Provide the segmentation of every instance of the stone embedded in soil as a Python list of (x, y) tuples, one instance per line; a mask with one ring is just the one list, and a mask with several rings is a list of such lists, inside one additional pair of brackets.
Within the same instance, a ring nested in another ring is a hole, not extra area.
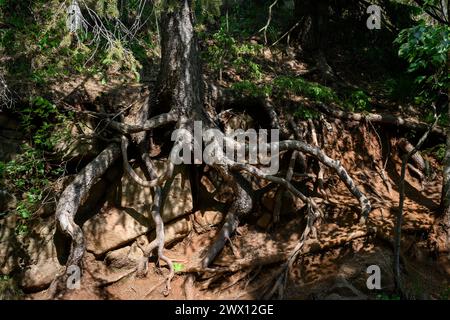
[(21, 287), (26, 291), (30, 291), (34, 292), (46, 289), (61, 271), (64, 267), (60, 265), (57, 259), (47, 259), (49, 260), (40, 261), (36, 264), (30, 265), (26, 267), (21, 278)]
[[(87, 250), (98, 256), (128, 243), (154, 228), (154, 224), (150, 212), (153, 198), (151, 188), (144, 188), (138, 185), (130, 178), (125, 174), (122, 179), (120, 198), (121, 208), (113, 207), (104, 207), (103, 211), (94, 216), (84, 223), (83, 230), (86, 240)], [(175, 173), (173, 181), (164, 196), (164, 203), (161, 213), (164, 222), (169, 222), (191, 211), (193, 207), (191, 188), (186, 170), (182, 169)], [(164, 170), (164, 162), (156, 162), (157, 169), (157, 174), (161, 174)], [(142, 175), (141, 169), (135, 169), (138, 174)]]
[(217, 225), (221, 223), (224, 217), (224, 215), (222, 212), (214, 210), (208, 210), (204, 211), (199, 211), (195, 212), (194, 217), (196, 222), (201, 226), (205, 228), (211, 227)]
[[(149, 243), (146, 235), (142, 235), (131, 245), (108, 252), (105, 257), (105, 262), (108, 267), (115, 269), (129, 269), (137, 266), (140, 261), (143, 257), (143, 253), (136, 242), (139, 241), (140, 245), (144, 247)], [(168, 245), (172, 243), (185, 238), (192, 230), (192, 224), (189, 218), (186, 217), (172, 222), (165, 225), (164, 229), (165, 239), (165, 245)], [(155, 239), (155, 231), (153, 230), (149, 236), (149, 239)]]
[[(16, 236), (14, 241), (18, 245), (14, 254), (17, 260), (16, 262), (23, 261), (27, 264), (21, 273), (20, 286), (26, 292), (35, 292), (47, 288), (57, 275), (65, 267), (59, 264), (57, 254), (57, 250), (53, 239), (55, 231), (55, 225), (53, 216), (48, 218), (38, 220), (29, 224), (29, 230), (26, 234)], [(15, 267), (19, 268), (18, 263)]]
[(20, 270), (21, 266), (18, 262), (22, 262), (28, 266), (23, 270), (25, 277), (22, 284), (26, 290), (36, 290), (49, 284), (40, 274), (44, 270), (55, 270), (59, 265), (56, 247), (53, 238), (55, 230), (55, 225), (53, 217), (38, 220), (29, 223), (27, 233), (23, 235), (16, 234), (15, 230), (18, 223), (16, 215), (11, 215), (0, 221), (0, 256), (6, 258), (0, 260), (0, 270), (1, 274), (9, 274), (15, 270)]
[(19, 245), (16, 240), (16, 236), (14, 232), (16, 225), (17, 216), (13, 215), (9, 215), (5, 218), (0, 220), (0, 257), (2, 257), (0, 260), (0, 274), (8, 274), (12, 272), (17, 266), (18, 258), (16, 254)]
[(128, 268), (132, 268), (138, 265), (139, 261), (143, 258), (143, 253), (136, 243), (134, 243), (130, 246), (128, 246), (112, 251), (108, 252), (105, 258), (105, 261), (108, 266), (117, 269)]
[(129, 242), (147, 232), (150, 228), (149, 217), (148, 215), (141, 215), (140, 213), (123, 210), (114, 207), (108, 209), (104, 212), (99, 213), (84, 224), (83, 231), (85, 235), (87, 250), (94, 253), (96, 255), (100, 255), (119, 247)]

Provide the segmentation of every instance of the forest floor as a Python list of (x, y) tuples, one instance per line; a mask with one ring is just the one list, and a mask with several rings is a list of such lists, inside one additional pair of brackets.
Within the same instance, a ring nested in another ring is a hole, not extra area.
[[(339, 159), (355, 180), (371, 198), (374, 208), (370, 215), (370, 224), (377, 227), (377, 234), (368, 234), (366, 227), (358, 225), (358, 204), (341, 181), (327, 179), (326, 185), (327, 197), (321, 204), (324, 208), (325, 216), (318, 230), (318, 237), (310, 241), (310, 252), (303, 253), (290, 272), (284, 296), (288, 299), (322, 299), (326, 298), (349, 299), (357, 298), (386, 299), (394, 298), (394, 281), (392, 269), (393, 249), (389, 242), (393, 237), (393, 230), (399, 195), (397, 186), (401, 164), (399, 154), (393, 153), (386, 165), (387, 182), (392, 186), (390, 193), (374, 164), (383, 165), (382, 157), (377, 161), (372, 161), (380, 153), (378, 135), (369, 127), (344, 128), (342, 123), (332, 123), (334, 131), (327, 136), (329, 144), (324, 147), (329, 156)], [(250, 256), (255, 260), (251, 265), (235, 272), (226, 272), (218, 275), (210, 274), (201, 275), (194, 284), (189, 284), (189, 275), (180, 272), (175, 276), (168, 299), (250, 299), (261, 298), (261, 294), (280, 272), (280, 265), (298, 242), (304, 227), (301, 209), (293, 203), (293, 209), (283, 211), (280, 223), (268, 230), (258, 225), (255, 218), (243, 222), (232, 240), (233, 248), (228, 244), (214, 264), (215, 267), (228, 266), (238, 259)], [(405, 264), (404, 281), (411, 298), (442, 298), (446, 293), (450, 284), (450, 264), (439, 264), (429, 255), (427, 238), (434, 221), (434, 212), (438, 207), (442, 182), (439, 174), (422, 185), (418, 179), (408, 173), (406, 179), (406, 195), (402, 245)], [(132, 274), (110, 285), (103, 285), (99, 275), (108, 273), (104, 264), (88, 253), (85, 259), (85, 271), (81, 289), (72, 291), (65, 295), (64, 299), (163, 299), (164, 276), (167, 272), (167, 268), (157, 268), (153, 262), (146, 278), (137, 278)], [(201, 233), (193, 232), (182, 241), (166, 249), (167, 256), (186, 267), (196, 264), (219, 230), (215, 229)], [(366, 282), (368, 275), (366, 271), (369, 265), (378, 265), (382, 272), (382, 291), (371, 291), (367, 289)], [(32, 299), (45, 298), (45, 291), (28, 296)], [(434, 159), (430, 158), (433, 170), (438, 172), (439, 166)], [(272, 204), (269, 200), (267, 211), (259, 215), (270, 215)], [(353, 239), (349, 236), (359, 234)]]
[[(373, 209), (369, 217), (369, 224), (377, 229), (375, 233), (368, 232), (367, 228), (358, 224), (360, 210), (357, 202), (342, 182), (325, 169), (324, 194), (311, 194), (325, 214), (317, 231), (317, 237), (310, 240), (291, 270), (282, 296), (287, 299), (394, 299), (393, 250), (392, 244), (394, 224), (399, 201), (398, 185), (400, 176), (401, 154), (397, 147), (398, 132), (369, 123), (348, 123), (324, 116), (331, 128), (321, 128), (322, 141), (321, 147), (327, 155), (341, 162), (355, 182), (371, 200)], [(136, 278), (129, 270), (111, 273), (101, 259), (97, 260), (93, 254), (87, 253), (84, 259), (84, 271), (81, 289), (67, 292), (63, 299), (260, 299), (273, 284), (280, 272), (280, 267), (297, 244), (305, 226), (305, 221), (301, 204), (286, 195), (280, 222), (273, 226), (269, 223), (274, 207), (274, 199), (268, 199), (260, 213), (242, 220), (237, 232), (211, 267), (228, 267), (251, 256), (250, 263), (236, 269), (215, 273), (198, 273), (194, 283), (190, 274), (183, 271), (197, 264), (220, 229), (216, 227), (202, 232), (193, 231), (185, 239), (166, 248), (166, 255), (184, 267), (176, 273), (171, 285), (172, 289), (167, 297), (162, 294), (165, 276), (168, 271), (163, 265), (159, 269), (151, 259), (148, 275), (144, 278)], [(410, 298), (442, 299), (448, 297), (450, 285), (450, 265), (444, 261), (437, 262), (429, 253), (429, 236), (440, 200), (442, 181), (439, 163), (432, 154), (422, 154), (430, 162), (432, 177), (422, 182), (408, 171), (406, 177), (406, 194), (402, 240), (404, 285)], [(307, 64), (284, 58), (282, 64), (272, 71), (272, 75), (287, 74), (297, 75), (309, 72)], [(337, 55), (333, 68), (342, 70), (340, 76), (362, 85), (372, 83), (363, 73), (349, 71), (349, 62), (340, 67)], [(367, 269), (371, 265), (378, 265), (381, 269), (382, 290), (369, 290), (366, 285)], [(389, 109), (389, 102), (380, 98), (370, 111), (376, 113)], [(313, 181), (294, 178), (294, 184), (310, 190), (314, 189)], [(46, 299), (46, 291), (26, 295), (28, 299)], [(106, 274), (122, 279), (105, 284), (102, 276)], [(308, 103), (302, 96), (290, 96), (291, 102)], [(229, 82), (237, 81), (232, 70), (228, 70)], [(278, 62), (272, 61), (266, 65), (271, 68)], [(274, 78), (266, 74), (268, 83)], [(216, 209), (204, 207), (199, 210)], [(410, 114), (417, 119), (418, 114)], [(386, 178), (382, 179), (382, 170)]]

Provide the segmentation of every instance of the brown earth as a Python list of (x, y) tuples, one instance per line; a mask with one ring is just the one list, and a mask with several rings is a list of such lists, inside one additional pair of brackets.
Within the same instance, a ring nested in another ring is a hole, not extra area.
[[(386, 297), (395, 290), (392, 268), (393, 249), (391, 245), (395, 216), (398, 205), (398, 184), (401, 161), (395, 146), (395, 137), (387, 138), (381, 130), (366, 124), (344, 128), (342, 123), (332, 123), (333, 131), (326, 133), (324, 147), (329, 156), (339, 159), (358, 185), (370, 196), (374, 209), (370, 215), (369, 225), (377, 229), (377, 233), (367, 233), (366, 227), (358, 225), (359, 206), (343, 184), (329, 172), (325, 173), (326, 200), (315, 198), (322, 206), (325, 216), (319, 227), (318, 238), (310, 240), (289, 274), (289, 278), (283, 297), (289, 299), (341, 299), (364, 298), (372, 299)], [(113, 270), (105, 265), (103, 258), (87, 253), (84, 262), (85, 268), (81, 289), (68, 292), (63, 299), (250, 299), (261, 298), (261, 294), (272, 285), (283, 261), (298, 242), (304, 227), (302, 203), (291, 199), (283, 208), (281, 222), (268, 230), (262, 227), (269, 227), (270, 211), (260, 212), (242, 221), (237, 233), (212, 266), (220, 270), (238, 262), (246, 262), (245, 267), (234, 272), (188, 273), (182, 272), (198, 265), (200, 258), (216, 235), (218, 227), (200, 232), (194, 228), (185, 239), (166, 248), (166, 254), (176, 262), (181, 269), (172, 281), (172, 289), (168, 297), (163, 296), (164, 276), (169, 271), (163, 266), (159, 267), (151, 260), (148, 276), (140, 280), (128, 269)], [(410, 298), (438, 299), (443, 297), (450, 284), (450, 265), (445, 260), (438, 264), (429, 253), (429, 236), (439, 202), (442, 180), (439, 174), (421, 184), (417, 178), (408, 173), (406, 178), (407, 182), (402, 244), (404, 267), (403, 273), (406, 290)], [(380, 266), (382, 274), (382, 291), (371, 291), (366, 288), (367, 267), (374, 264)], [(29, 299), (46, 299), (46, 291), (28, 295)], [(384, 160), (387, 154), (379, 144), (391, 143), (389, 161)], [(435, 159), (425, 155), (434, 171), (438, 172), (439, 166)], [(379, 173), (384, 166), (389, 187)], [(350, 234), (361, 234), (351, 241), (346, 241)], [(311, 181), (305, 184), (312, 188)]]

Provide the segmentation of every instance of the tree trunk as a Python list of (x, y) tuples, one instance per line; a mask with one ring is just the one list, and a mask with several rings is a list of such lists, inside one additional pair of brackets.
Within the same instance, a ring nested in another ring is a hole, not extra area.
[(173, 5), (176, 7), (170, 11), (167, 7), (161, 21), (162, 36), (161, 43), (162, 57), (158, 79), (157, 100), (157, 105), (156, 109), (158, 111), (171, 109), (179, 112), (181, 116), (192, 119), (205, 120), (205, 113), (203, 107), (204, 84), (202, 78), (197, 39), (194, 28), (194, 17), (191, 8), (192, 0), (185, 0)]
[(325, 50), (327, 42), (328, 18), (328, 14), (329, 0), (295, 0), (295, 10), (294, 10), (297, 20), (303, 20), (300, 29), (300, 38), (302, 46), (306, 49), (315, 52)]
[(333, 72), (326, 59), (326, 48), (328, 44), (327, 38), (328, 31), (329, 9), (329, 0), (295, 0), (295, 7), (294, 11), (297, 19), (300, 23), (299, 32), (299, 37), (301, 48), (312, 53), (314, 55), (317, 66), (325, 78), (333, 78)]

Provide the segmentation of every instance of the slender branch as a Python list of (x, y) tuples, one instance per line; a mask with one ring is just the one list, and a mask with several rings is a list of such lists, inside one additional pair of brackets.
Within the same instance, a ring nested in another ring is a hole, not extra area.
[(269, 6), (269, 10), (268, 19), (265, 26), (258, 31), (264, 33), (265, 44), (267, 45), (268, 42), (267, 37), (267, 30), (270, 25), (272, 18), (272, 8), (277, 4), (278, 0), (276, 0)]

